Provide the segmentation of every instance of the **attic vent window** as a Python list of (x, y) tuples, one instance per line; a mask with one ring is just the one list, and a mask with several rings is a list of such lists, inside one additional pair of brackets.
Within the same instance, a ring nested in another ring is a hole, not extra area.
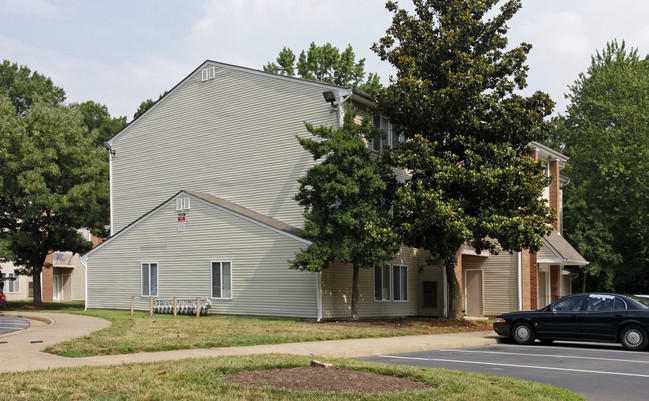
[(176, 208), (178, 211), (185, 210), (189, 210), (190, 208), (190, 199), (189, 197), (186, 197), (182, 198), (177, 198), (176, 201)]
[(206, 81), (214, 78), (215, 76), (215, 67), (211, 66), (211, 67), (204, 68), (201, 72), (201, 77), (202, 81)]

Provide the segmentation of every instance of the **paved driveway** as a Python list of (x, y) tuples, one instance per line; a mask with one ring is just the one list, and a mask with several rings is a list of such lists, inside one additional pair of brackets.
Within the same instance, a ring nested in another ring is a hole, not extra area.
[(28, 328), (31, 326), (28, 320), (18, 318), (10, 317), (0, 316), (0, 335)]
[(616, 345), (559, 343), (549, 346), (535, 345), (527, 346), (502, 343), (496, 345), (394, 355), (383, 355), (358, 359), (387, 363), (441, 368), (464, 371), (484, 373), (534, 381), (569, 389), (586, 397), (589, 401), (630, 400), (649, 400), (649, 352), (637, 352), (627, 351)]

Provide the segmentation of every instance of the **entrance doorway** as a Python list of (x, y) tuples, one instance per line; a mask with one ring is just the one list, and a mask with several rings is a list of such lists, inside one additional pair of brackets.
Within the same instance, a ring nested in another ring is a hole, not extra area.
[(466, 315), (471, 316), (483, 316), (483, 274), (482, 270), (465, 270), (465, 279), (466, 311)]

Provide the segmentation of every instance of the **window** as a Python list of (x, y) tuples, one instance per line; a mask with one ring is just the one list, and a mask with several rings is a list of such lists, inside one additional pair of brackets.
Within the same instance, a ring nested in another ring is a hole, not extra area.
[(373, 125), (381, 129), (382, 133), (381, 137), (376, 137), (372, 139), (372, 150), (379, 151), (383, 145), (388, 145), (392, 149), (399, 148), (400, 144), (405, 141), (405, 137), (403, 134), (399, 134), (397, 127), (393, 126), (386, 118), (376, 115), (372, 117)]
[(158, 297), (158, 263), (141, 263), (141, 270), (142, 296)]
[(626, 310), (627, 308), (626, 302), (625, 301), (621, 299), (616, 297), (614, 303), (614, 310)]
[(551, 311), (570, 311), (574, 312), (581, 311), (582, 305), (584, 300), (587, 296), (581, 295), (577, 296), (572, 296), (564, 298), (558, 301), (551, 305)]
[(5, 278), (6, 277), (14, 277), (17, 279), (15, 280), (8, 280), (4, 282), (4, 292), (11, 293), (16, 293), (20, 292), (19, 288), (19, 284), (18, 275), (15, 273), (3, 273), (2, 272), (1, 277)]
[(392, 265), (393, 275), (393, 301), (408, 301), (407, 288), (407, 266), (399, 265)]
[(611, 295), (593, 294), (589, 296), (587, 307), (587, 311), (612, 311), (615, 297)]
[(212, 261), (211, 266), (212, 298), (232, 299), (232, 291), (231, 262), (227, 261)]
[(374, 301), (390, 301), (390, 265), (384, 265), (382, 266), (374, 266), (374, 284), (375, 288), (374, 293)]
[(423, 281), (423, 308), (438, 308), (437, 297), (437, 281)]

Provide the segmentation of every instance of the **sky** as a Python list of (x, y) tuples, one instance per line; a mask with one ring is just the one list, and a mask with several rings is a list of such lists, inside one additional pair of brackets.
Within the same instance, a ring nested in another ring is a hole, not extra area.
[[(55, 84), (65, 90), (70, 103), (90, 100), (106, 105), (112, 116), (126, 116), (129, 121), (142, 101), (151, 98), (155, 100), (165, 91), (172, 88), (207, 59), (257, 69), (276, 58), (280, 50), (286, 46), (298, 53), (314, 42), (319, 46), (328, 42), (342, 50), (351, 44), (358, 59), (366, 58), (366, 72), (377, 72), (385, 85), (395, 70), (388, 63), (380, 60), (369, 48), (384, 35), (392, 16), (385, 8), (382, 0), (28, 0), (0, 0), (0, 59), (23, 65), (51, 78)], [(585, 72), (590, 64), (591, 56), (612, 40), (625, 41), (628, 47), (637, 48), (641, 58), (649, 53), (649, 0), (523, 0), (523, 7), (510, 21), (508, 35), (510, 48), (524, 41), (533, 45), (529, 58), (528, 88), (522, 93), (528, 95), (538, 90), (548, 93), (557, 104), (554, 112), (564, 114), (568, 102), (564, 96), (581, 72)], [(411, 8), (411, 0), (399, 0), (400, 7)]]

